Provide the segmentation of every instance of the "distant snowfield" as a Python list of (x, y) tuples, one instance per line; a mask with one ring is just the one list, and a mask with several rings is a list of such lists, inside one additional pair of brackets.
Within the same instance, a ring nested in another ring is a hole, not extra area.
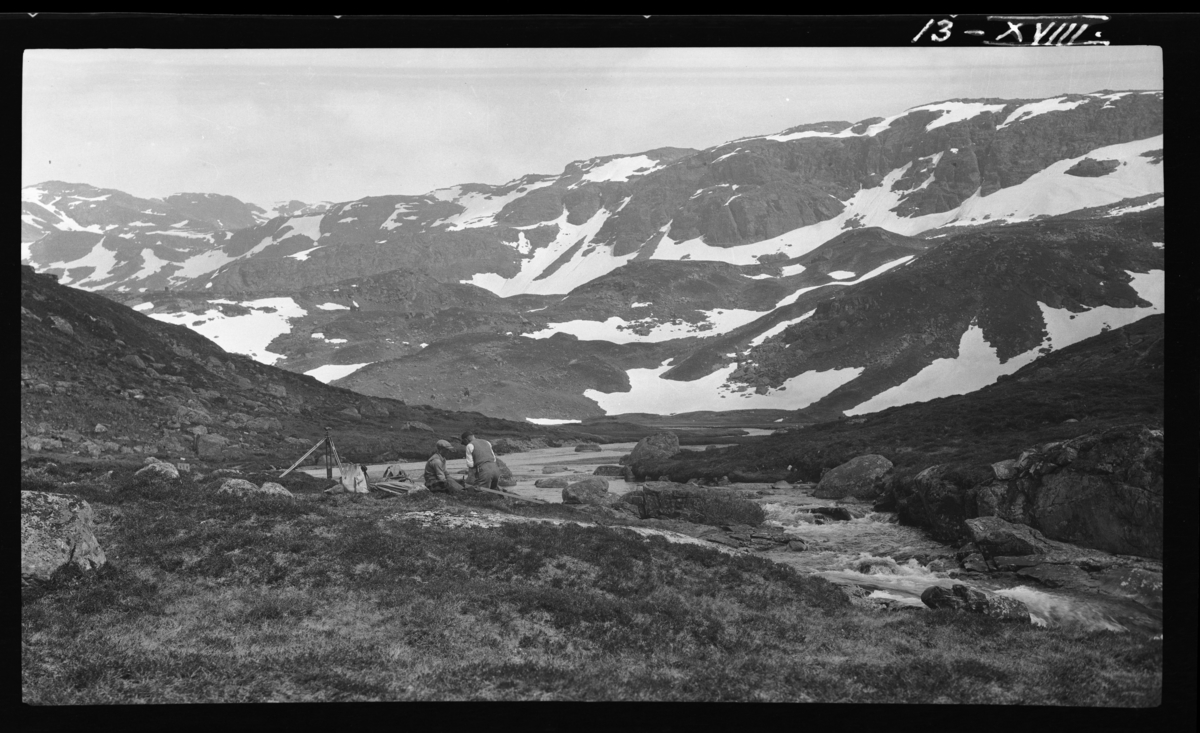
[(936, 360), (902, 384), (887, 390), (844, 413), (851, 416), (874, 412), (890, 407), (971, 392), (993, 383), (1000, 376), (1012, 373), (1035, 360), (1044, 347), (1058, 350), (1107, 330), (1129, 324), (1155, 313), (1162, 313), (1164, 308), (1164, 270), (1153, 270), (1148, 273), (1129, 273), (1132, 278), (1131, 285), (1141, 298), (1151, 303), (1150, 307), (1119, 308), (1101, 306), (1079, 313), (1038, 303), (1048, 335), (1040, 345), (1001, 364), (995, 349), (985, 341), (982, 329), (973, 324), (961, 337), (958, 357)]
[[(611, 214), (607, 209), (600, 209), (586, 222), (578, 226), (567, 223), (568, 214), (565, 207), (559, 218), (540, 225), (554, 224), (559, 228), (557, 237), (548, 245), (537, 250), (531, 258), (522, 260), (520, 273), (508, 279), (493, 273), (477, 273), (469, 280), (460, 281), (478, 286), (503, 297), (524, 293), (545, 294), (566, 294), (575, 288), (607, 273), (630, 261), (636, 256), (636, 252), (620, 257), (613, 256), (609, 247), (588, 247), (589, 243)], [(550, 275), (540, 280), (535, 279), (582, 239), (583, 245), (573, 256)]]
[[(228, 352), (244, 354), (264, 364), (273, 365), (285, 355), (269, 352), (266, 347), (277, 337), (290, 332), (291, 328), (290, 319), (303, 317), (307, 312), (290, 297), (281, 297), (238, 302), (237, 304), (252, 310), (250, 314), (229, 316), (214, 308), (200, 314), (187, 312), (149, 314), (151, 318), (165, 322), (185, 326), (211, 339)], [(265, 309), (275, 309), (271, 313)], [(228, 303), (234, 301), (218, 301)]]
[(924, 105), (910, 109), (905, 113), (911, 113), (917, 111), (940, 111), (944, 113), (928, 124), (925, 129), (927, 131), (971, 118), (987, 112), (997, 112), (1005, 108), (1005, 104), (992, 104), (973, 102), (946, 102), (930, 105)]
[[(549, 323), (544, 330), (523, 335), (524, 337), (538, 339), (547, 338), (557, 333), (571, 334), (582, 340), (603, 340), (613, 343), (658, 342), (695, 336), (707, 337), (725, 333), (767, 315), (768, 311), (755, 311), (740, 309), (717, 309), (703, 312), (707, 320), (699, 324), (685, 323), (677, 324), (665, 323), (654, 326), (646, 336), (638, 335), (629, 330), (630, 322), (618, 317), (611, 317), (604, 321), (578, 320), (560, 323)], [(703, 331), (697, 327), (710, 323), (712, 328)]]
[(526, 417), (526, 421), (534, 424), (546, 426), (555, 425), (580, 424), (580, 420), (568, 419), (538, 418), (534, 418)]
[(323, 366), (304, 372), (305, 375), (311, 376), (323, 383), (328, 383), (346, 376), (368, 365), (373, 362), (356, 364), (340, 365), (331, 364)]
[(132, 276), (131, 279), (143, 279), (157, 272), (164, 266), (172, 263), (157, 257), (151, 249), (146, 248), (141, 250), (140, 254), (143, 260), (143, 264), (139, 271)]
[[(477, 192), (463, 194), (459, 193), (448, 199), (443, 199), (464, 207), (464, 211), (436, 222), (432, 226), (445, 226), (451, 231), (496, 225), (494, 218), (507, 204), (520, 198), (537, 189), (548, 186), (557, 181), (557, 176), (522, 185), (503, 195), (493, 195)], [(459, 187), (453, 187), (460, 191)]]
[[(89, 289), (84, 286), (88, 283), (97, 283), (109, 277), (113, 268), (117, 266), (116, 253), (104, 247), (105, 238), (101, 238), (85, 256), (72, 261), (61, 261), (48, 264), (42, 269), (64, 268), (64, 273), (59, 277), (59, 282), (63, 284), (70, 284), (76, 288)], [(93, 268), (91, 272), (77, 281), (73, 281), (66, 270), (87, 267)]]
[(799, 409), (810, 405), (861, 374), (863, 368), (850, 368), (820, 372), (807, 372), (787, 380), (782, 386), (762, 395), (751, 392), (733, 393), (726, 382), (737, 366), (732, 365), (694, 381), (674, 381), (660, 378), (670, 367), (668, 362), (657, 368), (626, 370), (632, 386), (629, 392), (606, 393), (595, 390), (585, 390), (584, 396), (595, 401), (608, 414), (639, 412), (664, 415), (678, 412), (682, 404), (690, 411), (763, 408), (778, 409)]
[(996, 129), (999, 130), (1011, 124), (1029, 119), (1036, 116), (1050, 112), (1070, 110), (1089, 101), (1087, 98), (1076, 101), (1067, 101), (1065, 97), (1059, 97), (1039, 101), (1024, 105), (1014, 110)]

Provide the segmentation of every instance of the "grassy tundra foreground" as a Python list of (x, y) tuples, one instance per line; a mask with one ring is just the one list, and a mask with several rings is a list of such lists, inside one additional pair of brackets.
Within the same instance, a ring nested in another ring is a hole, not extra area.
[(297, 499), (237, 499), (216, 493), (220, 478), (165, 485), (132, 477), (134, 468), (82, 464), (54, 467), (45, 463), (25, 473), (23, 488), (72, 494), (91, 502), (109, 564), (90, 577), (65, 577), (22, 591), (22, 699), (35, 704), (392, 700), (626, 700), (912, 702), (1151, 706), (1161, 702), (1162, 643), (1109, 632), (1075, 634), (948, 611), (884, 611), (853, 605), (839, 587), (756, 557), (640, 537), (625, 529), (530, 523), (488, 528), (438, 528), (396, 517), (434, 508), (564, 516), (570, 508), (515, 505), (504, 499), (371, 498), (341, 503), (319, 493), (325, 483), (302, 477), (284, 480)]

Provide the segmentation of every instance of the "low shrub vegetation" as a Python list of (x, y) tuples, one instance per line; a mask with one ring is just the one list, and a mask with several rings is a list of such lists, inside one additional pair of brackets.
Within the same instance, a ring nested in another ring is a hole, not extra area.
[(318, 492), (287, 499), (242, 499), (217, 493), (219, 480), (144, 481), (128, 472), (96, 475), (33, 467), (26, 483), (77, 495), (92, 503), (109, 564), (97, 572), (22, 588), (22, 698), (34, 704), (428, 700), (626, 700), (916, 702), (1152, 706), (1160, 702), (1162, 645), (1112, 633), (1075, 634), (945, 611), (889, 612), (856, 606), (837, 586), (758, 557), (640, 536), (621, 528), (517, 522), (492, 528), (425, 526), (404, 516), (433, 502), (449, 511), (504, 510), (504, 500), (377, 499), (337, 504)]

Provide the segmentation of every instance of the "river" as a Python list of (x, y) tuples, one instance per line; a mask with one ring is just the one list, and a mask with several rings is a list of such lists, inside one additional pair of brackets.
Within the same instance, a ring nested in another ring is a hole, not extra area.
[[(975, 573), (964, 578), (951, 548), (928, 537), (922, 529), (898, 524), (896, 514), (870, 511), (870, 504), (845, 504), (865, 515), (849, 521), (819, 520), (805, 509), (833, 504), (833, 500), (817, 499), (797, 489), (770, 489), (749, 497), (765, 508), (768, 524), (778, 526), (808, 544), (806, 552), (767, 551), (762, 556), (842, 585), (854, 585), (869, 591), (870, 597), (916, 608), (925, 608), (919, 597), (928, 586), (963, 583), (1013, 597), (1025, 603), (1035, 625), (1129, 631), (1149, 636), (1162, 634), (1161, 610), (1150, 609), (1133, 602), (1089, 593), (1055, 589)], [(636, 443), (603, 444), (598, 452), (576, 452), (573, 447), (551, 448), (501, 456), (517, 483), (507, 491), (551, 502), (562, 502), (561, 490), (535, 487), (537, 479), (552, 477), (581, 478), (592, 475), (597, 466), (617, 464), (620, 457), (630, 452)], [(424, 467), (424, 461), (396, 463), (419, 485)], [(622, 494), (636, 487), (617, 477), (607, 477), (610, 492)], [(465, 473), (464, 459), (447, 460), (448, 471), (454, 476)], [(322, 465), (297, 469), (319, 478), (326, 471)], [(368, 476), (379, 477), (387, 464), (368, 465)], [(557, 469), (552, 473), (542, 472), (545, 467)], [(683, 450), (704, 450), (702, 446)]]

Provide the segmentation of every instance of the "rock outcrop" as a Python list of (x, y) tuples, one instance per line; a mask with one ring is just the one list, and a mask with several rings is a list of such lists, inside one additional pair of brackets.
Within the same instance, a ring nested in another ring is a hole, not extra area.
[(891, 483), (901, 521), (927, 527), (936, 538), (950, 542), (968, 535), (965, 520), (989, 515), (1040, 530), (1048, 538), (1113, 553), (1161, 559), (1163, 542), (1163, 431), (1143, 425), (1127, 425), (1026, 449), (1015, 460), (986, 465), (944, 464), (927, 468), (915, 476)]
[(949, 589), (939, 586), (931, 586), (922, 593), (921, 600), (927, 606), (934, 609), (946, 608), (982, 614), (996, 619), (1019, 621), (1030, 623), (1031, 619), (1028, 609), (1021, 601), (960, 584), (955, 584)]
[(22, 583), (48, 580), (58, 571), (69, 566), (83, 572), (96, 570), (106, 563), (106, 557), (94, 534), (94, 512), (86, 501), (65, 495), (33, 491), (21, 491), (21, 567)]
[(732, 490), (666, 482), (647, 482), (623, 496), (624, 501), (637, 507), (640, 516), (644, 519), (679, 519), (690, 522), (717, 526), (726, 525), (746, 525), (757, 527), (765, 520), (765, 512), (760, 506)]
[(818, 498), (839, 499), (848, 497), (855, 498), (874, 498), (880, 491), (883, 479), (893, 466), (891, 461), (880, 455), (870, 454), (857, 457), (832, 469), (822, 477), (813, 496)]

